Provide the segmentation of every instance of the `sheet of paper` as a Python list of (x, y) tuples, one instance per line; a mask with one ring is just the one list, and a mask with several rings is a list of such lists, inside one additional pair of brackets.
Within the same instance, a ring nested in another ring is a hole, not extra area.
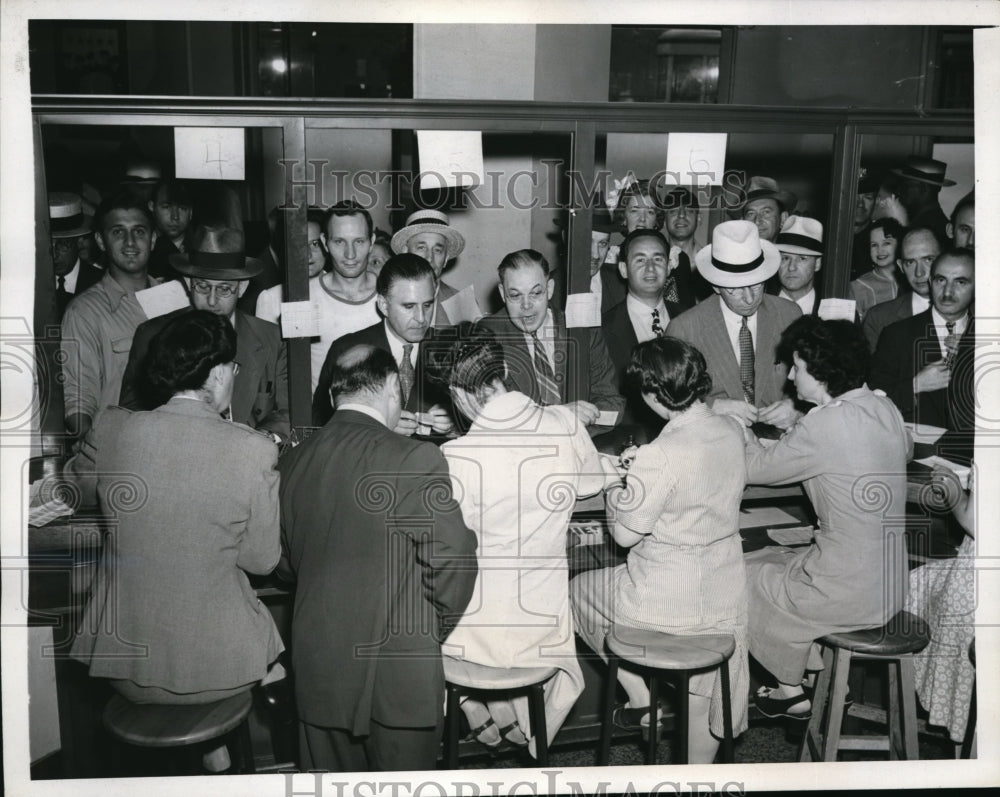
[(815, 535), (815, 529), (810, 526), (801, 526), (792, 528), (768, 529), (767, 533), (770, 538), (781, 545), (799, 545), (811, 543)]
[(567, 328), (594, 327), (601, 327), (601, 316), (600, 312), (601, 298), (592, 292), (572, 294), (567, 296), (565, 309), (566, 323)]
[(953, 472), (958, 479), (963, 489), (968, 489), (968, 483), (970, 471), (970, 467), (958, 464), (935, 455), (913, 461), (931, 468), (936, 466), (945, 468)]
[(834, 298), (821, 299), (818, 312), (818, 316), (824, 320), (847, 320), (853, 322), (855, 319), (856, 309), (856, 302), (853, 300)]
[(136, 292), (135, 296), (149, 320), (189, 306), (189, 299), (180, 280), (168, 280), (162, 284)]
[(617, 423), (619, 415), (618, 411), (600, 411), (596, 425), (605, 426), (613, 426)]
[(910, 433), (915, 443), (934, 444), (945, 432), (946, 428), (924, 424), (918, 424), (907, 421), (904, 425)]
[(417, 131), (418, 152), (420, 168), (420, 190), (461, 186), (478, 186), (484, 182), (484, 169), (481, 131), (456, 131), (433, 130), (429, 131)]
[(664, 185), (669, 186), (679, 185), (690, 186), (721, 185), (725, 169), (725, 161), (727, 142), (727, 133), (670, 133), (668, 138)]
[(320, 333), (319, 326), (319, 309), (317, 305), (309, 301), (299, 301), (282, 303), (280, 321), (283, 338), (317, 337)]
[(786, 524), (792, 524), (800, 522), (798, 519), (781, 509), (774, 507), (756, 507), (746, 510), (741, 510), (739, 517), (739, 525), (740, 529), (753, 528), (760, 528)]
[(461, 289), (458, 293), (440, 302), (452, 325), (465, 321), (474, 322), (479, 320), (484, 315), (478, 304), (473, 286), (470, 284)]
[(244, 181), (245, 177), (245, 129), (238, 127), (213, 127), (209, 128), (189, 127), (178, 127), (174, 129), (176, 175), (177, 179), (211, 179)]

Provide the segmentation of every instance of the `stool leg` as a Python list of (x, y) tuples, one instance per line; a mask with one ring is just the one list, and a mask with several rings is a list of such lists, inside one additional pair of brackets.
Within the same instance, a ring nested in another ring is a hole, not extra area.
[(824, 669), (817, 675), (812, 704), (812, 714), (805, 733), (799, 753), (799, 762), (819, 760), (820, 753), (819, 749), (823, 717), (826, 708), (830, 685), (834, 658), (834, 651), (831, 647), (823, 646), (823, 661)]
[(690, 672), (685, 670), (678, 673), (677, 683), (678, 695), (678, 713), (677, 752), (674, 763), (681, 764), (688, 764), (688, 741), (690, 717), (689, 712), (689, 682)]
[(907, 654), (898, 659), (900, 695), (901, 706), (900, 719), (906, 760), (917, 760), (919, 756), (916, 709), (915, 675), (912, 654)]
[(963, 759), (969, 759), (974, 755), (977, 714), (977, 678), (973, 683), (970, 705), (966, 728), (962, 744), (960, 750), (960, 757)]
[(459, 690), (454, 684), (446, 684), (447, 703), (446, 707), (447, 715), (446, 721), (445, 760), (446, 769), (451, 770), (457, 769), (458, 763), (458, 751), (460, 718), (458, 715), (460, 711), (459, 700)]
[(536, 757), (539, 766), (544, 767), (548, 766), (547, 735), (547, 727), (544, 702), (544, 683), (531, 685), (529, 693), (529, 712), (532, 734), (536, 744)]
[(732, 716), (729, 665), (729, 658), (720, 667), (723, 715), (723, 724), (724, 732), (722, 744), (722, 763), (734, 763)]
[(886, 719), (889, 744), (889, 760), (898, 760), (906, 758), (902, 727), (902, 719), (900, 713), (900, 685), (898, 675), (899, 659), (887, 660), (888, 704), (886, 708)]
[(242, 722), (239, 732), (240, 754), (242, 761), (242, 772), (245, 774), (254, 774), (256, 773), (249, 719), (247, 718)]
[(646, 763), (648, 765), (655, 764), (658, 739), (657, 705), (658, 701), (658, 689), (659, 687), (657, 675), (654, 671), (649, 677), (648, 681), (650, 697), (649, 712), (649, 733), (647, 742)]
[(617, 675), (619, 663), (618, 657), (608, 650), (608, 670), (606, 678), (600, 742), (598, 756), (597, 765), (606, 766), (609, 760), (613, 721), (614, 698), (617, 685)]
[(845, 700), (848, 686), (848, 680), (852, 655), (851, 651), (843, 648), (837, 648), (833, 663), (832, 683), (833, 689), (829, 700), (828, 717), (824, 736), (823, 755), (823, 761), (836, 761), (839, 747)]

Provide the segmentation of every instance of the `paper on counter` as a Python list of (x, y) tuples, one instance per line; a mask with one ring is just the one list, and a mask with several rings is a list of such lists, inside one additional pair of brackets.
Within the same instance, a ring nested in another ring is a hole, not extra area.
[(592, 292), (569, 294), (566, 299), (565, 314), (567, 328), (601, 327), (601, 316), (600, 312), (601, 298)]
[(472, 284), (465, 286), (454, 295), (441, 301), (441, 306), (447, 315), (451, 324), (455, 325), (463, 321), (476, 322), (484, 316), (478, 304)]
[(819, 318), (826, 320), (846, 320), (854, 322), (856, 314), (856, 304), (855, 300), (835, 298), (825, 298), (820, 301), (818, 313)]
[(755, 528), (760, 528), (798, 523), (799, 519), (776, 507), (756, 507), (741, 511), (739, 517), (739, 525), (740, 529)]
[(813, 541), (815, 534), (815, 529), (810, 526), (800, 526), (792, 528), (768, 528), (767, 533), (772, 540), (781, 545), (799, 545), (808, 544)]
[(191, 305), (189, 299), (180, 281), (172, 279), (155, 286), (135, 292), (135, 296), (148, 319), (152, 319)]
[(935, 455), (926, 458), (915, 460), (914, 461), (933, 469), (936, 466), (945, 468), (954, 473), (963, 489), (968, 489), (969, 476), (971, 468), (968, 466), (964, 466)]
[(316, 337), (320, 335), (319, 322), (319, 310), (318, 305), (307, 300), (295, 302), (286, 302), (281, 304), (281, 314), (280, 321), (283, 338)]
[(933, 444), (946, 432), (946, 428), (924, 424), (919, 424), (905, 421), (904, 426), (910, 433), (915, 443)]

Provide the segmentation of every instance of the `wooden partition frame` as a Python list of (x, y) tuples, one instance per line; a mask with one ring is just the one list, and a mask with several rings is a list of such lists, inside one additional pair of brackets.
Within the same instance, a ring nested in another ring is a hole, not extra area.
[[(283, 132), (283, 159), (306, 165), (305, 132), (309, 128), (481, 130), (487, 132), (556, 132), (572, 134), (572, 168), (583, 175), (595, 173), (595, 136), (612, 132), (649, 133), (678, 132), (705, 133), (819, 133), (833, 136), (829, 213), (826, 223), (826, 262), (832, 266), (821, 270), (826, 296), (848, 297), (854, 193), (858, 180), (863, 135), (895, 135), (921, 137), (975, 138), (973, 111), (893, 111), (838, 108), (810, 108), (716, 105), (414, 100), (331, 100), (246, 98), (115, 97), (71, 95), (37, 95), (33, 97), (33, 115), (36, 133), (41, 125), (280, 127)], [(290, 244), (305, 237), (306, 216), (302, 182), (286, 178), (285, 201), (292, 210), (286, 226), (289, 299), (300, 300), (309, 297), (305, 251)], [(572, 293), (588, 290), (591, 208), (575, 183), (568, 232), (568, 284)], [(291, 410), (293, 427), (311, 425), (311, 407), (308, 340), (289, 341)], [(587, 364), (582, 363), (581, 373), (568, 375), (586, 385)], [(586, 330), (573, 330), (581, 345)], [(35, 191), (45, 195), (43, 183)]]

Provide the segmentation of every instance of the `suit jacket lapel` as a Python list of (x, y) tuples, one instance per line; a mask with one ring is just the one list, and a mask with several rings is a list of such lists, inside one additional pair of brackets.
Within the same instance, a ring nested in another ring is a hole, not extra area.
[(567, 364), (568, 334), (563, 313), (553, 308), (551, 311), (553, 319), (553, 331), (555, 336), (553, 341), (554, 361), (552, 365), (553, 371), (560, 394), (560, 401), (567, 400), (568, 383)]
[(743, 396), (742, 385), (739, 376), (739, 363), (733, 350), (721, 309), (722, 299), (717, 295), (708, 300), (714, 303), (709, 316), (710, 322), (704, 331), (704, 340), (706, 359), (725, 365), (720, 371), (723, 384), (713, 386), (713, 390), (722, 390), (730, 396)]
[(767, 296), (757, 312), (757, 339), (755, 343), (755, 394), (758, 399), (762, 396), (769, 394), (773, 377), (777, 339), (777, 332), (776, 325), (767, 305)]
[(235, 327), (237, 338), (236, 360), (240, 365), (240, 369), (234, 379), (234, 387), (231, 405), (233, 419), (246, 423), (249, 419), (262, 376), (260, 369), (261, 361), (260, 352), (264, 347), (254, 330), (244, 317), (242, 311), (236, 310)]

